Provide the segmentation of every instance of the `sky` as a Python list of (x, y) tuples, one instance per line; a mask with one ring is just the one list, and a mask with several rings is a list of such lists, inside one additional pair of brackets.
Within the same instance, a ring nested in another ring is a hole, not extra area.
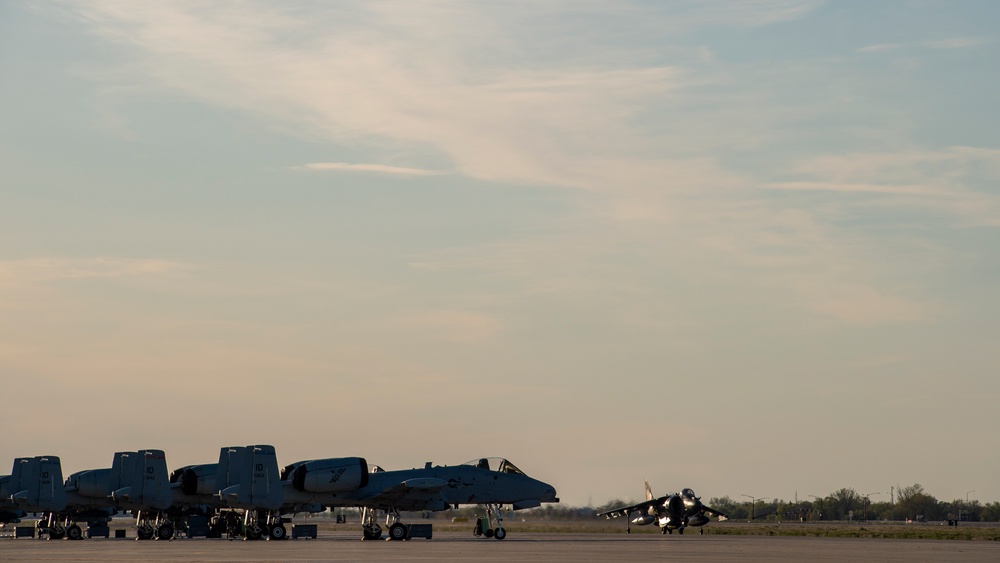
[(642, 496), (645, 478), (657, 493), (691, 486), (702, 496), (805, 498), (849, 487), (885, 502), (892, 486), (919, 483), (936, 498), (999, 501), (1000, 186), (999, 4), (991, 1), (815, 1), (811, 0), (508, 2), (0, 2), (0, 378), (7, 431), (0, 435), (0, 457), (60, 455), (66, 472), (109, 466), (114, 451), (163, 448), (171, 467), (215, 461), (222, 445), (275, 444), (280, 462), (355, 455), (392, 470), (500, 455), (556, 487), (563, 502), (576, 506)]

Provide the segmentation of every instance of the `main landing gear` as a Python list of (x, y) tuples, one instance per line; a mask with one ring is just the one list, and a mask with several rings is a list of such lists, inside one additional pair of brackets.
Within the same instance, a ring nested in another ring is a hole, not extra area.
[(139, 511), (136, 515), (136, 528), (137, 540), (149, 540), (154, 539), (165, 541), (171, 540), (174, 536), (174, 522), (160, 513), (155, 513), (151, 514), (145, 511)]
[(392, 524), (389, 528), (389, 539), (395, 541), (400, 541), (406, 539), (407, 534), (407, 530), (405, 525), (399, 522), (397, 522)]
[[(374, 508), (370, 508), (362, 507), (362, 522), (363, 540), (372, 541), (382, 539), (383, 528), (378, 524), (378, 510)], [(388, 528), (388, 540), (399, 541), (407, 539), (408, 533), (407, 526), (399, 521), (401, 516), (396, 508), (386, 510), (386, 517), (385, 524)]]
[[(387, 540), (397, 541), (408, 540), (412, 538), (419, 538), (432, 539), (432, 524), (406, 524), (400, 521), (400, 513), (396, 507), (385, 510), (386, 516), (384, 524), (387, 528), (388, 534)], [(363, 540), (377, 540), (381, 538), (383, 529), (378, 523), (378, 509), (362, 507), (362, 520)]]
[(373, 541), (381, 538), (383, 529), (379, 525), (377, 521), (377, 510), (372, 508), (362, 508), (362, 520), (363, 540)]
[(282, 521), (280, 515), (277, 511), (254, 510), (250, 509), (244, 513), (244, 520), (245, 540), (258, 540), (262, 539), (273, 540), (282, 540), (287, 539), (287, 530)]
[(287, 529), (278, 511), (248, 509), (241, 513), (235, 510), (221, 510), (216, 512), (209, 522), (209, 527), (206, 537), (215, 538), (226, 537), (231, 540), (241, 538), (247, 541), (262, 540), (282, 540), (287, 539)]
[(47, 534), (48, 538), (55, 540), (60, 539), (79, 540), (83, 539), (83, 531), (81, 527), (69, 518), (63, 519), (56, 515), (51, 513), (46, 513), (40, 520), (36, 522), (37, 538)]
[[(487, 515), (483, 517), (477, 518), (476, 525), (473, 532), (476, 537), (484, 536), (488, 538), (494, 538), (498, 540), (503, 540), (506, 536), (506, 531), (503, 527), (502, 519), (503, 521), (501, 505), (495, 504), (487, 504)], [(492, 528), (495, 521), (496, 527)]]
[(407, 526), (400, 521), (400, 515), (398, 509), (394, 508), (386, 511), (386, 520), (385, 522), (388, 527), (388, 539), (394, 541), (400, 541), (408, 539), (408, 531)]

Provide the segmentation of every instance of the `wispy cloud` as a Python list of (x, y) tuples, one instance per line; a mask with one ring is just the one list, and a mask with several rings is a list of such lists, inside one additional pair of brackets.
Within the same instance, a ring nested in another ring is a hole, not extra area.
[(18, 285), (65, 279), (119, 278), (139, 276), (157, 276), (175, 272), (188, 268), (184, 264), (171, 261), (151, 259), (119, 259), (103, 257), (91, 258), (69, 258), (41, 257), (16, 260), (0, 261), (0, 285)]
[(931, 311), (928, 305), (893, 295), (887, 295), (872, 287), (851, 285), (838, 288), (834, 295), (816, 296), (809, 308), (817, 312), (853, 324), (865, 324), (890, 322), (907, 323), (927, 320)]
[[(805, 156), (781, 173), (730, 169), (721, 162), (748, 147), (755, 150), (802, 134), (783, 130), (783, 125), (842, 107), (842, 100), (788, 101), (755, 84), (770, 84), (746, 70), (699, 59), (700, 67), (690, 67), (625, 46), (609, 49), (571, 34), (551, 34), (542, 24), (561, 19), (562, 11), (542, 6), (523, 18), (476, 4), (349, 4), (304, 15), (293, 7), (262, 2), (253, 6), (158, 4), (138, 10), (119, 2), (94, 2), (76, 8), (95, 34), (129, 46), (135, 61), (158, 84), (205, 102), (242, 110), (288, 129), (377, 153), (405, 154), (389, 162), (447, 162), (448, 172), (497, 182), (581, 188), (574, 204), (579, 223), (558, 234), (418, 257), (424, 268), (482, 268), (525, 283), (525, 292), (598, 292), (604, 275), (637, 280), (620, 267), (613, 272), (596, 257), (617, 255), (622, 247), (654, 264), (667, 260), (690, 264), (691, 278), (743, 279), (747, 285), (791, 291), (801, 308), (852, 322), (925, 318), (922, 308), (894, 291), (891, 276), (880, 278), (838, 228), (825, 219), (826, 207), (776, 201), (776, 190), (894, 198), (949, 211), (975, 223), (995, 222), (996, 202), (965, 184), (962, 151), (936, 155), (859, 155)], [(698, 2), (661, 10), (616, 3), (589, 4), (588, 17), (643, 11), (649, 22), (694, 30), (720, 26), (761, 26), (802, 17), (817, 3), (774, 0), (748, 3)], [(300, 168), (420, 176), (441, 171), (367, 163), (313, 162)], [(780, 80), (816, 71), (811, 62), (794, 61), (790, 68), (762, 69)], [(868, 303), (867, 316), (850, 308), (852, 303)], [(889, 44), (867, 48), (871, 52), (902, 47)], [(513, 36), (533, 42), (530, 50)]]
[(699, 2), (679, 3), (670, 6), (671, 16), (668, 20), (668, 24), (681, 30), (685, 29), (711, 27), (735, 27), (739, 28), (758, 27), (800, 19), (823, 4), (820, 0), (758, 0), (734, 3), (723, 0), (708, 0)]
[(956, 37), (946, 39), (904, 43), (890, 43), (874, 44), (862, 47), (856, 50), (860, 53), (869, 53), (880, 52), (904, 49), (923, 48), (928, 49), (954, 49), (972, 47), (996, 43), (998, 39), (983, 37)]
[(948, 196), (947, 192), (922, 186), (891, 186), (872, 184), (815, 182), (779, 182), (764, 185), (765, 188), (778, 190), (801, 191), (821, 191), (851, 193), (892, 194), (899, 195), (921, 195)]
[(951, 49), (971, 47), (996, 43), (998, 39), (979, 37), (958, 37), (941, 40), (927, 41), (922, 43), (923, 46), (936, 49)]
[(429, 176), (446, 174), (448, 172), (432, 170), (375, 164), (332, 162), (319, 162), (315, 163), (310, 163), (294, 168), (301, 169), (323, 171), (373, 172), (393, 175), (414, 176)]
[(902, 48), (912, 44), (896, 43), (885, 43), (881, 44), (875, 44), (862, 47), (856, 50), (862, 53), (877, 52), (888, 51)]
[[(266, 3), (247, 6), (162, 4), (136, 11), (128, 3), (98, 2), (73, 7), (96, 35), (136, 48), (134, 64), (159, 83), (214, 104), (237, 108), (333, 141), (430, 155), (450, 163), (449, 170), (475, 178), (518, 183), (622, 190), (639, 182), (626, 176), (638, 168), (623, 165), (623, 156), (646, 150), (650, 133), (642, 114), (672, 99), (685, 86), (704, 80), (675, 65), (653, 62), (624, 47), (607, 48), (587, 40), (568, 40), (545, 28), (547, 24), (581, 16), (608, 19), (649, 9), (642, 19), (662, 34), (661, 24), (688, 31), (717, 26), (760, 26), (802, 17), (818, 4), (811, 1), (771, 0), (747, 3), (702, 2), (655, 10), (615, 2), (590, 4), (579, 11), (545, 5), (532, 6), (522, 17), (481, 5), (348, 4), (302, 16), (297, 9)], [(660, 162), (659, 156), (632, 162), (641, 170), (650, 170)], [(511, 30), (532, 43), (531, 49), (509, 39)], [(399, 173), (403, 170), (369, 168), (383, 173)], [(634, 19), (622, 19), (618, 25), (634, 26)]]
[[(503, 40), (504, 15), (494, 22), (473, 5), (434, 6), (413, 10), (406, 5), (339, 8), (301, 18), (295, 9), (260, 3), (254, 10), (226, 5), (192, 7), (181, 4), (159, 4), (139, 11), (113, 1), (76, 7), (93, 32), (113, 41), (137, 47), (138, 62), (156, 81), (211, 103), (242, 109), (335, 141), (404, 148), (418, 155), (429, 151), (452, 162), (459, 173), (478, 178), (540, 184), (574, 185), (580, 180), (569, 173), (581, 153), (587, 158), (620, 150), (621, 143), (635, 142), (634, 127), (627, 122), (649, 100), (664, 95), (680, 83), (679, 71), (671, 67), (546, 65)], [(525, 59), (525, 66), (491, 63), (500, 48), (513, 60)], [(495, 52), (487, 59), (480, 56), (487, 46)], [(459, 40), (440, 41), (459, 33)], [(386, 167), (379, 172), (399, 173)]]
[(892, 197), (895, 203), (921, 207), (937, 212), (952, 222), (985, 225), (1000, 225), (1000, 194), (995, 191), (996, 182), (1000, 180), (1000, 150), (969, 147), (949, 147), (938, 150), (916, 150), (897, 152), (852, 153), (809, 157), (793, 165), (788, 174), (809, 179), (805, 180), (766, 183), (762, 187), (775, 190), (802, 191)]
[(415, 313), (389, 321), (389, 326), (409, 330), (414, 330), (424, 336), (429, 336), (455, 342), (484, 342), (489, 340), (502, 330), (502, 325), (496, 318), (480, 313), (454, 310)]

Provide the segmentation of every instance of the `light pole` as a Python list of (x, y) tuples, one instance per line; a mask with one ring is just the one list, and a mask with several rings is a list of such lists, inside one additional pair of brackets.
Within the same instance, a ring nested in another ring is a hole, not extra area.
[(873, 495), (882, 494), (881, 492), (874, 492), (870, 493), (863, 494), (864, 500), (864, 521), (867, 523), (868, 520), (867, 515), (868, 506), (870, 502), (869, 497)]
[(973, 492), (975, 492), (975, 490), (971, 490), (966, 493), (966, 503), (970, 502), (969, 501), (969, 494)]
[(745, 494), (741, 495), (746, 497), (751, 498), (752, 502), (751, 513), (751, 521), (755, 520), (755, 500), (766, 500), (770, 497), (755, 497)]
[[(969, 494), (973, 492), (975, 492), (975, 490), (971, 490), (966, 493), (966, 504), (964, 508), (967, 515), (969, 514), (968, 508), (969, 502)], [(962, 511), (960, 508), (958, 516), (958, 520), (961, 521), (962, 519)]]
[(822, 507), (823, 501), (822, 497), (818, 497), (814, 495), (807, 495), (815, 499), (819, 504), (820, 509), (819, 514), (820, 520), (822, 517)]

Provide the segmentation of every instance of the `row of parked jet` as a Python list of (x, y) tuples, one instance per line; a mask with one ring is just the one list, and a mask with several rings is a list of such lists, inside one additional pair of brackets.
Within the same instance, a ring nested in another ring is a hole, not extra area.
[(83, 539), (82, 525), (104, 527), (114, 514), (129, 512), (135, 517), (137, 538), (170, 540), (178, 529), (188, 529), (188, 519), (197, 516), (208, 523), (207, 536), (279, 540), (287, 537), (286, 523), (297, 513), (318, 513), (330, 508), (361, 508), (363, 540), (381, 539), (384, 530), (379, 522), (384, 514), (389, 540), (408, 539), (410, 527), (401, 521), (401, 511), (440, 511), (465, 504), (486, 505), (487, 516), (477, 521), (474, 534), (505, 539), (501, 506), (510, 505), (515, 511), (558, 501), (553, 486), (530, 477), (504, 458), (483, 458), (456, 466), (435, 466), (429, 462), (422, 468), (386, 471), (360, 457), (331, 458), (300, 461), (279, 469), (274, 446), (267, 445), (221, 447), (218, 463), (185, 466), (168, 473), (165, 452), (153, 449), (115, 453), (111, 467), (77, 472), (63, 480), (60, 458), (55, 455), (15, 458), (10, 476), (0, 476), (0, 523), (18, 522), (30, 513), (40, 515), (36, 521), (37, 533), (52, 539)]

